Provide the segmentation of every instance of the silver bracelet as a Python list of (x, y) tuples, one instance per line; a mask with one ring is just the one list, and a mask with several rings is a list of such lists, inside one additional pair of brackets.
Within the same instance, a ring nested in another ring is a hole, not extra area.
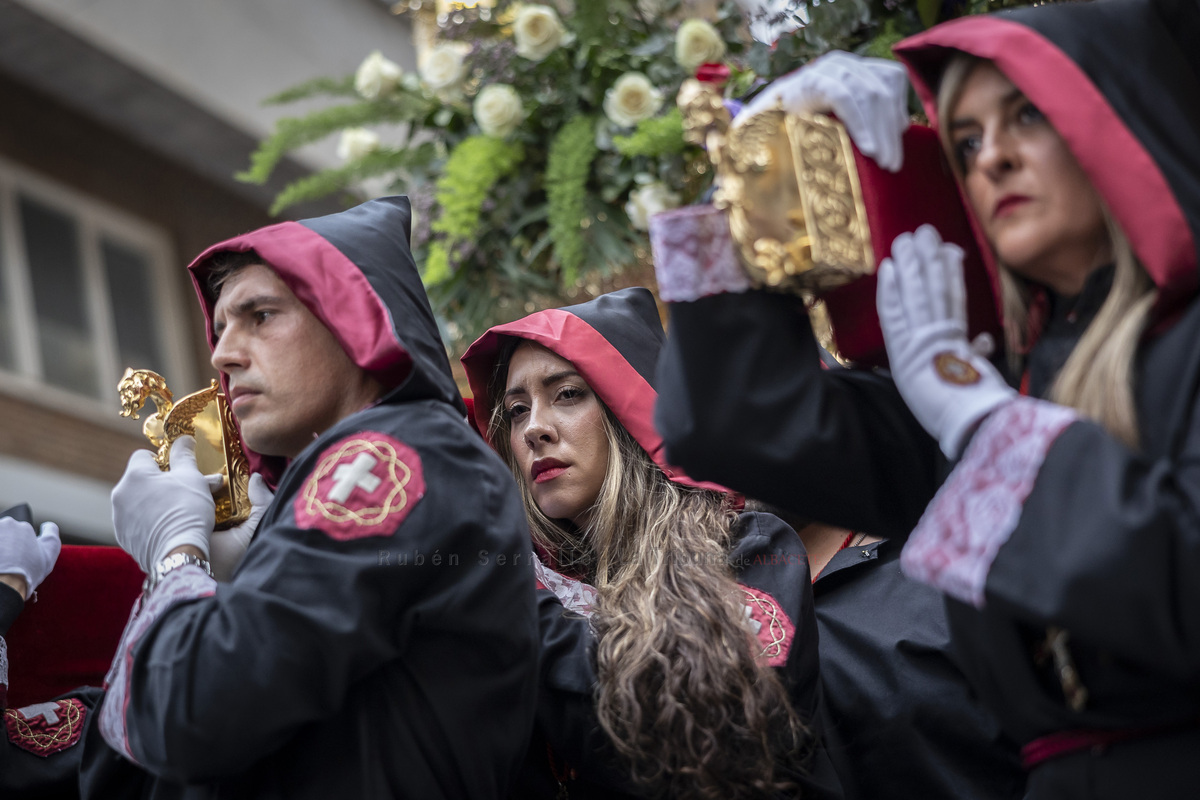
[(175, 553), (166, 557), (156, 564), (152, 572), (148, 574), (143, 585), (143, 591), (147, 596), (162, 581), (169, 572), (187, 565), (199, 566), (211, 579), (213, 575), (209, 561), (194, 555), (186, 553)]

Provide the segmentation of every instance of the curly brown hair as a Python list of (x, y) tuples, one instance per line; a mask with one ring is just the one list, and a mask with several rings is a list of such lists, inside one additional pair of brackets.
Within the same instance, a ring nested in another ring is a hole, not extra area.
[(597, 717), (619, 755), (627, 762), (634, 780), (652, 796), (712, 799), (763, 797), (797, 792), (794, 776), (807, 769), (814, 737), (791, 706), (787, 690), (772, 669), (759, 659), (760, 648), (746, 626), (741, 591), (728, 560), (734, 515), (724, 495), (671, 482), (605, 405), (603, 414), (610, 453), (608, 472), (584, 528), (547, 517), (537, 505), (510, 449), (509, 426), (500, 402), (512, 348), (505, 349), (494, 380), (488, 438), (510, 466), (520, 486), (535, 543), (554, 556), (559, 567), (586, 575), (599, 591), (592, 622), (597, 639)]

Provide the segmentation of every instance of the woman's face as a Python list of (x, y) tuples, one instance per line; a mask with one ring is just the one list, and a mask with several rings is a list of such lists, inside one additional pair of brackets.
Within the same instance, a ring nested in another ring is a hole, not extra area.
[(518, 346), (511, 357), (502, 408), (510, 424), (510, 446), (519, 467), (521, 476), (542, 512), (552, 519), (566, 519), (581, 526), (600, 492), (608, 468), (609, 446), (604, 427), (604, 409), (598, 397), (576, 371), (572, 363), (537, 344), (526, 342)]
[(990, 62), (982, 62), (969, 73), (949, 122), (954, 154), (963, 175), (966, 195), (999, 260), (1014, 272), (1042, 284), (1063, 295), (1077, 295), (1090, 271), (1112, 259), (1100, 198), (1066, 144), (1038, 109)]

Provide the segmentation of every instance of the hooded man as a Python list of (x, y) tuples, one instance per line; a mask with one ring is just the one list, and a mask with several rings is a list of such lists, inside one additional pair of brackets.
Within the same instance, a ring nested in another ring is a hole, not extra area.
[[(232, 579), (219, 585), (210, 575), (208, 556), (230, 548), (213, 534), (214, 506), (206, 478), (195, 467), (190, 438), (175, 441), (169, 472), (159, 472), (147, 450), (135, 454), (112, 496), (117, 539), (149, 575), (148, 587), (117, 648), (97, 729), (85, 747), (84, 792), (129, 771), (114, 766), (113, 750), (144, 769), (148, 797), (237, 797), (488, 798), (504, 796), (530, 735), (535, 698), (537, 630), (527, 528), (519, 494), (506, 467), (470, 428), (409, 248), (410, 207), (406, 198), (374, 200), (340, 214), (264, 228), (210, 247), (189, 266), (206, 317), (213, 361), (239, 427), (249, 465), (276, 490), (240, 563), (225, 563)], [(518, 554), (501, 568), (480, 552)]]

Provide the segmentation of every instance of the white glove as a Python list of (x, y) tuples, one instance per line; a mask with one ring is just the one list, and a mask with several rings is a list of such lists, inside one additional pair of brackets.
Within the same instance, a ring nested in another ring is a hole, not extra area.
[(262, 476), (257, 472), (250, 476), (247, 493), (251, 506), (251, 512), (247, 520), (240, 525), (224, 531), (214, 531), (210, 540), (210, 563), (215, 579), (225, 583), (230, 580), (235, 569), (242, 559), (255, 532), (258, 525), (274, 497), (274, 493), (268, 488)]
[(40, 537), (36, 534), (31, 524), (3, 516), (0, 520), (0, 574), (20, 575), (26, 583), (26, 601), (53, 569), (61, 549), (58, 526), (52, 522), (42, 523)]
[(754, 98), (735, 118), (734, 127), (745, 123), (755, 114), (775, 108), (779, 102), (788, 113), (832, 111), (845, 126), (850, 137), (861, 153), (874, 159), (881, 167), (892, 172), (898, 172), (903, 164), (902, 136), (909, 124), (907, 105), (908, 83), (905, 70), (899, 63), (885, 59), (865, 57), (834, 50), (797, 70), (776, 80)]
[(180, 436), (172, 445), (170, 452), (170, 471), (161, 472), (149, 450), (139, 450), (131, 456), (124, 474), (112, 492), (113, 521), (117, 542), (148, 573), (175, 548), (186, 545), (195, 546), (208, 557), (209, 539), (215, 523), (215, 503), (211, 492), (220, 487), (223, 476), (201, 474), (195, 462), (195, 439), (189, 436)]
[(913, 234), (902, 234), (893, 241), (891, 258), (884, 259), (878, 271), (877, 308), (894, 381), (903, 399), (923, 427), (938, 440), (942, 450), (949, 458), (957, 458), (967, 434), (992, 410), (1017, 396), (986, 357), (979, 354), (967, 340), (965, 283), (962, 270), (963, 252), (957, 245), (943, 243), (935, 227), (924, 224)]
[(801, 28), (805, 24), (799, 13), (795, 0), (735, 0), (743, 12), (743, 18), (749, 20), (750, 33), (755, 40), (771, 46), (782, 36)]

